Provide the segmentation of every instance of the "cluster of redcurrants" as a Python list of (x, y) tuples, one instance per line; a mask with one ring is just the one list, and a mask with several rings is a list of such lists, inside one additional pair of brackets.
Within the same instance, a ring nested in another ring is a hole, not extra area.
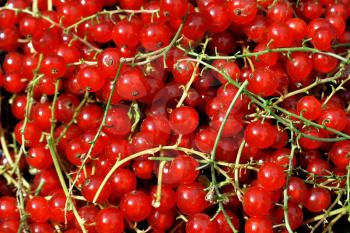
[[(12, 114), (16, 119), (15, 126), (2, 124), (7, 133), (2, 135), (1, 183), (0, 214), (0, 232), (73, 233), (93, 233), (148, 232), (227, 233), (237, 231), (252, 233), (290, 232), (297, 229), (307, 228), (304, 216), (314, 217), (343, 201), (345, 206), (347, 168), (350, 161), (350, 129), (348, 80), (350, 31), (346, 24), (350, 11), (350, 0), (304, 0), (293, 2), (282, 0), (102, 0), (9, 0), (0, 10), (0, 50), (5, 51), (0, 72), (0, 84), (5, 101), (9, 100)], [(339, 215), (347, 211), (340, 208)]]

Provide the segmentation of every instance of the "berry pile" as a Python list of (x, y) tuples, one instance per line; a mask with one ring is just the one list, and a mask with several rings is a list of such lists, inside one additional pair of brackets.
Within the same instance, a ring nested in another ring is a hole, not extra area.
[(241, 232), (252, 233), (330, 232), (338, 227), (349, 226), (350, 200), (350, 95), (350, 27), (350, 0), (303, 0), (290, 2), (286, 0), (10, 0), (0, 8), (0, 39), (1, 61), (0, 80), (2, 109), (0, 172), (0, 233), (32, 232), (37, 233), (120, 233), (124, 232), (219, 233)]

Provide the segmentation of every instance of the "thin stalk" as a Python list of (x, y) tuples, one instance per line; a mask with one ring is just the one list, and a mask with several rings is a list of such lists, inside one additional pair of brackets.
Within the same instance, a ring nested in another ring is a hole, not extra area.
[(99, 196), (103, 188), (109, 179), (116, 170), (121, 166), (127, 162), (146, 154), (154, 154), (163, 150), (176, 150), (181, 151), (187, 154), (195, 154), (203, 158), (204, 159), (208, 159), (208, 157), (204, 153), (196, 151), (195, 150), (186, 148), (180, 147), (176, 144), (175, 145), (169, 146), (161, 146), (153, 148), (138, 152), (120, 160), (117, 160), (113, 166), (105, 177), (95, 195), (93, 201), (93, 203), (95, 203)]
[(156, 199), (152, 204), (152, 206), (156, 208), (160, 206), (160, 202), (162, 193), (161, 194), (162, 182), (163, 172), (164, 166), (166, 162), (167, 161), (161, 161), (159, 165), (158, 172), (157, 191), (156, 189)]
[(38, 16), (39, 12), (38, 5), (38, 0), (33, 0), (32, 3), (32, 11), (34, 16)]
[[(232, 110), (241, 94), (248, 84), (248, 83), (247, 79), (241, 86), (238, 90), (236, 94), (230, 104), (226, 112), (223, 120), (219, 128), (214, 144), (211, 154), (211, 160), (215, 162), (216, 153), (220, 139), (222, 135), (223, 130), (227, 120)], [(220, 198), (221, 194), (217, 184), (216, 175), (214, 164), (211, 164), (211, 172), (212, 184), (217, 197)], [(231, 220), (224, 209), (224, 208), (221, 201), (219, 201), (219, 211), (222, 211), (226, 220), (230, 227), (233, 232), (238, 232), (233, 225)]]
[(288, 191), (290, 178), (292, 174), (293, 168), (293, 160), (295, 152), (295, 150), (297, 147), (294, 143), (293, 133), (291, 133), (291, 141), (292, 139), (291, 146), (291, 151), (289, 156), (289, 160), (287, 173), (284, 191), (283, 192), (283, 202), (284, 216), (285, 224), (286, 228), (289, 233), (293, 233), (293, 231), (290, 225), (290, 223), (288, 214), (288, 199), (289, 199), (288, 195)]
[(302, 223), (302, 225), (305, 225), (313, 222), (318, 221), (325, 218), (325, 216), (329, 216), (328, 217), (340, 214), (341, 213), (346, 213), (347, 211), (347, 206), (346, 206), (339, 208), (335, 210), (330, 211), (327, 215), (326, 213), (318, 215), (307, 220)]
[[(238, 171), (239, 172), (237, 168), (240, 163), (241, 156), (246, 143), (244, 139), (243, 139), (238, 150), (236, 157), (234, 171), (234, 176), (235, 184), (237, 188), (237, 191), (239, 191), (239, 175)], [(240, 192), (236, 192), (239, 194), (237, 195), (240, 200), (241, 198)]]
[(61, 185), (67, 199), (71, 205), (73, 213), (83, 233), (87, 233), (87, 231), (84, 226), (84, 222), (82, 218), (80, 216), (75, 206), (70, 194), (69, 194), (67, 186), (64, 179), (63, 174), (61, 170), (59, 162), (57, 158), (57, 153), (55, 149), (55, 144), (53, 139), (51, 136), (47, 136), (47, 141), (51, 155), (55, 169), (59, 179)]
[(68, 30), (68, 31), (72, 29), (89, 20), (91, 20), (96, 18), (99, 16), (103, 15), (107, 15), (111, 16), (115, 14), (121, 14), (126, 13), (131, 14), (129, 13), (136, 14), (140, 13), (153, 14), (154, 14), (160, 11), (158, 9), (154, 10), (143, 10), (145, 9), (137, 10), (118, 9), (114, 10), (107, 11), (109, 10), (104, 10), (92, 15), (85, 17), (81, 19), (77, 22), (65, 28)]
[[(187, 83), (183, 89), (183, 93), (179, 101), (178, 102), (176, 107), (180, 107), (183, 103), (187, 97), (188, 96), (188, 92), (197, 75), (197, 71), (199, 67), (200, 62), (196, 62), (195, 66), (190, 79)], [(202, 47), (202, 51), (197, 58), (199, 60), (197, 61), (201, 61), (204, 58), (206, 49), (210, 39), (206, 38), (205, 42), (204, 42)]]
[(96, 143), (102, 132), (102, 130), (105, 125), (105, 124), (107, 117), (108, 112), (111, 105), (112, 99), (115, 89), (117, 80), (118, 80), (121, 70), (123, 64), (123, 60), (121, 59), (118, 69), (112, 84), (112, 88), (109, 96), (107, 101), (103, 117), (98, 129), (92, 141), (88, 151), (83, 161), (81, 166), (77, 172), (76, 178), (74, 180), (69, 190), (70, 195), (78, 179), (79, 175), (82, 171), (83, 170), (88, 159), (89, 159), (93, 149)]
[(60, 135), (55, 139), (55, 143), (58, 144), (60, 141), (66, 134), (71, 125), (73, 124), (76, 119), (82, 108), (85, 104), (87, 101), (89, 96), (89, 92), (87, 90), (83, 98), (77, 107), (74, 111), (72, 118), (65, 126), (64, 124), (64, 128)]

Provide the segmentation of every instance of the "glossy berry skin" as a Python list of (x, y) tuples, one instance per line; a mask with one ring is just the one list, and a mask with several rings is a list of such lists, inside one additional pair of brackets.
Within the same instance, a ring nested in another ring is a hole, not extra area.
[[(234, 62), (230, 62), (225, 60), (219, 59), (217, 60), (215, 60), (212, 64), (213, 66), (234, 80), (238, 80), (238, 79), (240, 75), (240, 70), (238, 65)], [(212, 72), (215, 78), (219, 80), (222, 84), (226, 84), (227, 82), (227, 76), (226, 78), (223, 74), (216, 72)]]
[(48, 202), (45, 198), (40, 196), (36, 196), (28, 200), (26, 204), (26, 210), (32, 220), (37, 223), (44, 222), (49, 219), (50, 215), (48, 214), (50, 213), (49, 208)]
[(305, 128), (300, 131), (304, 134), (307, 135), (307, 136), (303, 136), (300, 138), (299, 142), (302, 148), (313, 150), (319, 148), (322, 144), (322, 142), (318, 140), (311, 139), (307, 137), (308, 135), (309, 136), (321, 138), (325, 136), (324, 135), (320, 130), (313, 128)]
[(297, 110), (298, 114), (310, 120), (314, 120), (318, 118), (322, 111), (321, 104), (314, 96), (304, 96), (298, 101), (297, 106)]
[(185, 0), (160, 0), (159, 2), (160, 10), (161, 8), (160, 14), (165, 17), (171, 20), (172, 19), (178, 19), (184, 17), (188, 10), (188, 2)]
[(180, 84), (185, 85), (193, 78), (191, 77), (193, 77), (195, 81), (198, 76), (197, 71), (198, 73), (198, 69), (195, 69), (195, 63), (191, 61), (188, 61), (184, 60), (182, 61), (178, 61), (174, 66), (172, 73), (175, 81)]
[[(24, 129), (24, 134), (23, 132), (25, 143), (24, 141), (25, 145), (30, 146), (28, 147), (33, 146), (39, 143), (41, 135), (41, 131), (37, 129), (39, 129), (39, 128), (36, 124), (29, 122), (27, 122), (26, 126)], [(23, 143), (22, 139), (22, 130), (24, 125), (24, 121), (20, 121), (16, 126), (14, 131), (15, 133), (15, 137), (18, 142), (22, 144)]]
[(5, 29), (0, 29), (0, 49), (7, 51), (11, 51), (15, 50), (18, 46), (18, 44), (17, 40), (19, 39), (20, 35), (20, 34), (16, 28), (3, 28)]
[[(298, 228), (298, 227), (302, 225), (304, 216), (302, 209), (296, 204), (294, 203), (288, 203), (288, 217), (289, 223), (292, 229), (294, 230)], [(278, 208), (276, 212), (276, 218), (284, 219), (284, 213), (283, 208)]]
[(95, 92), (101, 89), (103, 86), (105, 82), (105, 79), (100, 74), (97, 68), (96, 67), (88, 66), (87, 67), (80, 69), (78, 73), (77, 74), (77, 79), (79, 86), (83, 89), (85, 89), (91, 92)]
[(66, 146), (65, 149), (65, 155), (68, 161), (72, 164), (77, 165), (81, 165), (86, 153), (83, 148), (81, 139), (77, 136), (77, 137), (72, 138), (68, 141)]
[(336, 68), (338, 64), (338, 60), (334, 58), (323, 54), (317, 53), (312, 55), (312, 59), (313, 65), (314, 70), (315, 70), (320, 73), (327, 73), (331, 72)]
[(236, 24), (242, 24), (244, 25), (254, 20), (256, 16), (258, 8), (257, 9), (257, 4), (255, 1), (251, 0), (231, 0), (226, 3), (226, 4), (228, 12), (229, 12), (231, 21)]
[(182, 32), (186, 37), (192, 40), (198, 40), (202, 38), (207, 28), (207, 23), (202, 13), (196, 12), (192, 12), (194, 13), (189, 14), (185, 22)]
[(258, 43), (263, 42), (266, 36), (266, 35), (265, 31), (267, 26), (267, 22), (266, 17), (259, 15), (257, 15), (254, 20), (244, 26), (244, 32), (247, 36), (250, 39)]
[(208, 24), (208, 30), (215, 33), (224, 31), (229, 27), (230, 23), (230, 15), (229, 15), (227, 10), (224, 5), (225, 4), (213, 2), (201, 11), (203, 14), (204, 18)]
[(47, 147), (46, 149), (44, 145), (38, 145), (40, 146), (32, 147), (28, 152), (28, 156), (27, 154), (26, 160), (28, 163), (30, 165), (38, 169), (44, 169), (49, 168), (52, 164), (52, 158), (49, 150)]
[[(229, 224), (226, 219), (224, 214), (221, 211), (215, 218), (214, 220), (216, 223), (217, 228), (217, 232), (224, 233), (231, 233), (232, 231), (232, 230)], [(227, 215), (231, 221), (236, 230), (239, 230), (240, 228), (240, 222), (238, 217), (231, 211), (226, 209), (226, 211), (225, 209)]]
[(205, 190), (204, 192), (204, 187), (200, 184), (195, 182), (193, 184), (189, 185), (180, 185), (177, 190), (176, 193), (176, 204), (179, 210), (183, 213), (187, 215), (191, 215), (193, 214), (202, 212), (203, 210), (207, 208), (208, 204), (205, 198), (206, 194)]
[(259, 169), (258, 176), (258, 183), (265, 189), (269, 191), (276, 191), (283, 187), (283, 186), (285, 182), (285, 176), (283, 167), (277, 164), (269, 162), (267, 162), (262, 165)]
[(312, 61), (306, 53), (296, 52), (298, 53), (294, 53), (291, 55), (291, 59), (286, 60), (286, 69), (288, 74), (293, 82), (298, 82), (302, 83), (305, 82), (312, 71)]
[(294, 41), (294, 38), (293, 38), (289, 28), (285, 23), (281, 22), (274, 22), (276, 23), (272, 23), (267, 29), (267, 39), (270, 40), (272, 39), (273, 40), (272, 45), (274, 47), (288, 47), (292, 45)]
[(18, 95), (18, 96), (14, 98), (13, 103), (11, 105), (11, 111), (14, 116), (18, 119), (20, 120), (24, 119), (25, 115), (25, 108), (27, 99), (25, 95)]
[(152, 178), (155, 167), (155, 161), (153, 161), (146, 159), (141, 159), (133, 162), (132, 167), (133, 171), (136, 175), (138, 178), (142, 179), (147, 180)]
[(120, 208), (124, 214), (126, 218), (130, 221), (134, 221), (136, 222), (141, 221), (147, 218), (151, 212), (152, 207), (151, 203), (151, 199), (149, 195), (142, 191), (132, 191), (124, 195), (120, 203)]
[[(332, 128), (339, 131), (343, 131), (345, 128), (347, 124), (346, 115), (343, 109), (341, 109), (337, 107), (331, 107), (322, 111), (319, 117), (317, 122), (330, 128)], [(330, 135), (334, 133), (327, 131), (321, 131), (324, 133)]]
[(175, 184), (179, 183), (184, 184), (192, 184), (196, 179), (200, 171), (196, 170), (199, 165), (197, 161), (192, 157), (187, 155), (179, 155), (172, 161), (170, 166), (169, 171), (172, 177), (172, 183)]
[(259, 216), (261, 217), (267, 215), (269, 211), (272, 207), (272, 203), (270, 194), (265, 190), (259, 187), (251, 187), (246, 190), (246, 191), (243, 197), (243, 204), (244, 212), (250, 216)]
[(11, 73), (4, 75), (3, 80), (3, 86), (5, 90), (11, 93), (18, 93), (25, 89), (27, 81), (26, 77), (24, 80), (23, 78), (20, 74), (16, 72), (17, 73)]
[(315, 188), (310, 189), (305, 200), (304, 204), (305, 208), (311, 212), (316, 213), (320, 212), (327, 209), (330, 206), (331, 202), (331, 197), (328, 191), (327, 190), (322, 188), (317, 187)]
[(95, 228), (98, 233), (122, 233), (124, 230), (124, 216), (122, 212), (117, 208), (113, 207), (109, 207), (103, 209), (99, 211), (96, 217), (96, 224)]
[(77, 117), (77, 125), (83, 130), (93, 129), (97, 128), (100, 124), (101, 120), (101, 118), (103, 115), (103, 111), (101, 107), (95, 104), (87, 104), (82, 108)]
[(11, 53), (7, 53), (4, 59), (3, 65), (3, 69), (6, 73), (10, 73), (19, 71), (23, 62), (22, 60), (22, 56), (20, 53), (14, 52), (9, 52)]
[(122, 56), (121, 52), (116, 48), (107, 48), (100, 53), (97, 58), (98, 66), (99, 69), (101, 69), (101, 73), (107, 78), (110, 79), (115, 77), (117, 71), (120, 64), (120, 59)]
[(186, 224), (186, 233), (215, 233), (216, 231), (217, 225), (216, 227), (216, 222), (210, 220), (210, 217), (207, 215), (202, 213), (198, 213), (191, 216)]
[(142, 122), (140, 131), (148, 134), (153, 136), (153, 144), (158, 145), (165, 145), (169, 139), (171, 130), (168, 119), (162, 116), (148, 116)]
[(45, 196), (51, 194), (61, 187), (55, 170), (52, 167), (41, 171), (39, 172), (41, 173), (36, 174), (33, 181), (33, 189), (35, 190), (39, 185), (39, 184), (43, 183), (42, 187), (41, 185), (41, 190), (40, 194)]
[(269, 218), (265, 217), (260, 217), (254, 216), (250, 218), (249, 218), (247, 222), (245, 224), (245, 232), (248, 233), (273, 233), (272, 221)]
[(329, 174), (330, 168), (329, 163), (326, 161), (325, 160), (316, 158), (316, 159), (311, 160), (308, 165), (307, 170), (309, 173), (314, 174), (318, 176), (327, 176), (325, 175)]
[(38, 223), (33, 223), (29, 225), (31, 232), (36, 233), (49, 233), (54, 232), (54, 229), (53, 228), (49, 223), (45, 222), (42, 222)]
[(41, 72), (45, 75), (49, 77), (55, 78), (59, 78), (63, 76), (66, 72), (66, 65), (64, 59), (58, 56), (51, 56), (43, 59), (40, 69)]
[(51, 125), (50, 121), (51, 119), (51, 108), (50, 103), (46, 102), (47, 103), (35, 103), (37, 104), (33, 105), (32, 110), (30, 115), (32, 119), (33, 124), (34, 123), (43, 130), (45, 131), (49, 130)]
[(66, 123), (70, 121), (72, 118), (74, 114), (74, 111), (79, 104), (79, 99), (75, 96), (71, 94), (67, 93), (68, 94), (61, 94), (57, 99), (57, 104), (55, 110), (55, 119), (56, 117), (58, 121)]
[(301, 40), (306, 36), (307, 30), (306, 32), (307, 25), (305, 21), (299, 18), (291, 18), (287, 20), (286, 23), (288, 26), (296, 41), (297, 40)]
[(333, 39), (334, 41), (335, 37), (333, 33), (330, 28), (318, 28), (314, 33), (312, 36), (312, 43), (316, 49), (322, 50), (323, 51), (327, 51), (331, 49), (331, 44)]
[(49, 202), (50, 214), (50, 220), (51, 220), (58, 223), (64, 223), (66, 220), (69, 221), (74, 218), (73, 212), (71, 211), (65, 211), (66, 199), (66, 198), (65, 194), (61, 191), (56, 191), (53, 195)]
[[(262, 68), (269, 67), (273, 67), (277, 62), (280, 54), (271, 52), (271, 53), (264, 54), (256, 57), (257, 58), (253, 57), (253, 59), (254, 65), (258, 67), (264, 67)], [(260, 52), (266, 50), (268, 45), (264, 42), (263, 42), (259, 44), (254, 48), (253, 52)]]
[[(79, 216), (81, 217), (84, 222), (84, 226), (87, 231), (95, 233), (96, 232), (95, 227), (93, 224), (96, 222), (96, 217), (99, 211), (99, 209), (94, 206), (88, 205), (81, 207), (78, 211)], [(76, 228), (80, 229), (80, 227), (79, 223), (75, 220), (74, 222)]]
[(118, 170), (114, 172), (109, 181), (111, 185), (111, 191), (112, 189), (111, 195), (115, 197), (122, 197), (123, 195), (136, 189), (137, 182), (136, 175), (131, 171), (127, 169), (123, 168), (119, 168)]
[(146, 78), (142, 71), (136, 68), (131, 68), (131, 69), (124, 71), (120, 76), (117, 82), (116, 87), (118, 94), (122, 99), (129, 100), (137, 100), (146, 96), (148, 91), (150, 88), (147, 82), (146, 83)]
[(329, 152), (329, 156), (331, 160), (336, 166), (338, 168), (342, 169), (346, 169), (347, 167), (350, 163), (349, 152), (350, 154), (350, 141), (348, 140), (346, 141), (336, 142), (332, 147), (330, 151)]
[(163, 24), (152, 23), (154, 24), (147, 25), (142, 29), (141, 34), (141, 45), (148, 51), (153, 51), (161, 48), (169, 44), (171, 37), (170, 29), (165, 25)]
[(206, 153), (210, 153), (214, 145), (216, 136), (217, 135), (216, 131), (210, 128), (204, 128), (206, 129), (201, 129), (198, 131), (194, 140), (195, 146), (201, 151)]
[(125, 136), (129, 134), (131, 130), (131, 120), (128, 115), (128, 110), (122, 106), (115, 106), (109, 110), (107, 114), (106, 123), (104, 130), (104, 132), (108, 134), (108, 135), (117, 136)]
[(292, 176), (289, 181), (288, 188), (288, 196), (290, 197), (289, 201), (291, 202), (298, 203), (303, 203), (307, 195), (307, 188), (305, 182), (301, 179), (297, 177)]
[(17, 202), (15, 197), (8, 196), (4, 196), (0, 198), (0, 219), (5, 220), (16, 220), (20, 218), (19, 213), (17, 207)]
[(289, 3), (290, 2), (282, 1), (271, 5), (268, 7), (267, 16), (269, 20), (276, 22), (284, 22), (290, 18), (292, 17), (292, 8)]
[[(171, 187), (171, 186), (164, 184), (162, 184), (160, 195), (159, 206), (154, 208), (156, 209), (160, 212), (166, 212), (170, 211), (174, 207), (176, 203), (176, 199), (174, 198), (175, 194), (175, 193)], [(157, 186), (153, 186), (151, 189), (150, 194), (152, 198), (152, 199), (153, 204), (156, 200), (157, 196)]]
[[(92, 202), (96, 193), (100, 186), (102, 182), (104, 177), (101, 177), (97, 175), (93, 175), (93, 176), (88, 177), (84, 182), (82, 189), (82, 194), (87, 201)], [(102, 203), (108, 200), (109, 197), (111, 192), (111, 186), (109, 182), (107, 180), (107, 182), (104, 186), (98, 198), (97, 197), (97, 202)]]
[(142, 27), (142, 25), (139, 18), (131, 18), (131, 20), (129, 20), (125, 19), (120, 21), (114, 26), (112, 34), (113, 38), (113, 40), (116, 44), (117, 46), (122, 47), (122, 46), (135, 47), (139, 44), (139, 33)]
[(174, 210), (170, 210), (166, 212), (160, 212), (159, 210), (153, 209), (148, 218), (147, 219), (148, 224), (154, 229), (156, 230), (163, 231), (170, 229), (171, 229), (172, 226), (175, 220), (175, 215)]
[(278, 84), (274, 75), (272, 71), (266, 69), (258, 68), (250, 75), (249, 80), (248, 90), (254, 93), (262, 96), (265, 97), (273, 95), (277, 90), (278, 86)]
[(183, 135), (187, 135), (195, 131), (199, 123), (199, 116), (196, 110), (193, 108), (185, 106), (182, 106), (177, 108), (172, 111), (169, 117), (169, 122), (170, 126), (175, 133), (179, 135), (181, 134)]
[(252, 122), (247, 126), (245, 130), (244, 137), (245, 141), (249, 144), (260, 149), (268, 148), (270, 146), (274, 143), (275, 136), (275, 132), (273, 128), (269, 122), (255, 121), (257, 122)]

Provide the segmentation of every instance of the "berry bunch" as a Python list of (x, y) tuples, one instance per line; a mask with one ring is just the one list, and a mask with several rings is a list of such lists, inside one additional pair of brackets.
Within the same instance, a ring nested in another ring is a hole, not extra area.
[(0, 9), (0, 39), (1, 61), (0, 80), (2, 107), (0, 174), (0, 233), (26, 232), (47, 233), (120, 233), (124, 232), (219, 233), (240, 232), (255, 233), (329, 232), (347, 222), (350, 211), (350, 96), (348, 91), (350, 76), (350, 30), (349, 26), (350, 0), (302, 0), (295, 2), (284, 0), (61, 0), (9, 0)]

